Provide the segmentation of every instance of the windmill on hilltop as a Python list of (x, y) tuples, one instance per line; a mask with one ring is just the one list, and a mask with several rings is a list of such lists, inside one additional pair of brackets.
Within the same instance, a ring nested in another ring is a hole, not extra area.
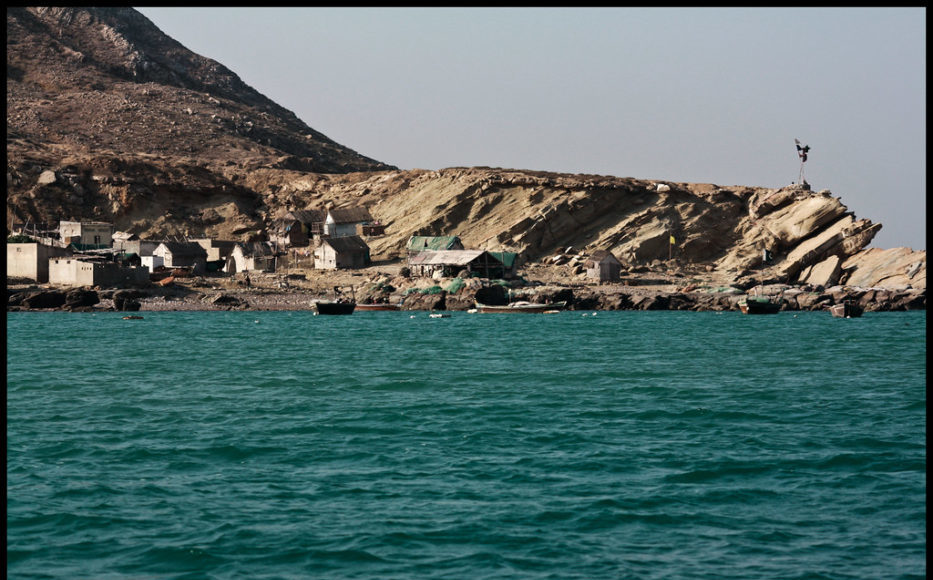
[(799, 140), (795, 138), (795, 142), (798, 155), (801, 161), (798, 184), (799, 183), (803, 185), (810, 185), (805, 182), (804, 174), (804, 165), (807, 160), (810, 147), (809, 145), (802, 146)]

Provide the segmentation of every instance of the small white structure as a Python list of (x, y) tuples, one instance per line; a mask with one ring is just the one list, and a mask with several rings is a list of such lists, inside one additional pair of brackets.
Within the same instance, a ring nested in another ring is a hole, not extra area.
[(331, 237), (355, 236), (358, 234), (357, 229), (357, 225), (361, 224), (366, 225), (374, 220), (367, 208), (363, 207), (354, 207), (350, 208), (330, 209), (324, 223), (324, 235)]
[(164, 265), (164, 259), (160, 256), (141, 256), (141, 261), (142, 267), (147, 268), (150, 273), (154, 272), (157, 268)]
[(193, 242), (162, 242), (153, 252), (153, 256), (159, 256), (163, 259), (165, 268), (183, 267), (191, 268), (193, 273), (198, 274), (203, 274), (206, 270), (207, 253), (200, 244)]
[(246, 271), (275, 272), (276, 256), (272, 247), (265, 243), (259, 242), (244, 244), (236, 244), (228, 257), (224, 270), (228, 273), (234, 273)]
[(37, 243), (7, 243), (7, 277), (26, 278), (39, 283), (49, 282), (49, 259), (53, 257), (59, 257), (68, 255), (72, 253), (64, 248)]
[(80, 259), (74, 256), (49, 259), (49, 283), (54, 286), (69, 287), (123, 287), (127, 285), (142, 284), (148, 282), (148, 271), (141, 267), (125, 267), (115, 262), (97, 259)]
[(59, 225), (60, 238), (66, 243), (72, 244), (80, 250), (108, 248), (112, 247), (113, 224), (104, 222), (85, 222), (61, 221)]

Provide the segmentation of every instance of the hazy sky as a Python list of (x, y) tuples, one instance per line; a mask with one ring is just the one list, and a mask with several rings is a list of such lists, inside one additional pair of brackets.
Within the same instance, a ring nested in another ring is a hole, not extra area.
[(830, 189), (857, 217), (884, 224), (871, 247), (926, 249), (926, 8), (180, 8), (139, 8), (160, 29), (192, 51), (220, 62), (252, 87), (295, 114), (309, 126), (361, 154), (404, 169), (482, 166), (776, 188), (798, 180), (801, 165), (793, 139), (811, 147), (803, 175), (814, 190)]

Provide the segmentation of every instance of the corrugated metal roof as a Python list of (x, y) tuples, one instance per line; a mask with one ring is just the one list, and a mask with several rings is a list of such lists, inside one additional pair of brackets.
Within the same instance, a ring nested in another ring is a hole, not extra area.
[(358, 236), (344, 236), (332, 238), (324, 238), (321, 243), (328, 245), (338, 253), (365, 252), (369, 252), (369, 246)]
[(420, 265), (450, 265), (459, 266), (466, 265), (472, 262), (482, 255), (487, 254), (492, 261), (500, 262), (496, 258), (489, 253), (483, 250), (448, 250), (436, 251), (426, 250), (413, 255), (409, 260), (409, 264)]

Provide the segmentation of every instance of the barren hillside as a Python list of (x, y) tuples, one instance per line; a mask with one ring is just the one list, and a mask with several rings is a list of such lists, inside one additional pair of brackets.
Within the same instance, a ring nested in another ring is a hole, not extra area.
[[(857, 278), (862, 282), (925, 287), (925, 253), (902, 248), (883, 254), (863, 250), (882, 226), (854, 216), (832, 192), (792, 187), (773, 189), (745, 186), (662, 182), (609, 176), (564, 174), (483, 167), (404, 171), (364, 156), (327, 138), (241, 81), (223, 65), (188, 51), (132, 8), (9, 8), (7, 10), (7, 224), (28, 222), (54, 224), (61, 220), (103, 220), (149, 239), (182, 234), (239, 240), (264, 239), (274, 219), (289, 209), (365, 206), (387, 227), (385, 236), (367, 239), (375, 257), (401, 255), (409, 235), (459, 235), (467, 247), (519, 252), (525, 261), (547, 263), (553, 256), (605, 249), (631, 265), (669, 260), (733, 281), (747, 276), (819, 284)], [(766, 248), (774, 261), (762, 262)]]

